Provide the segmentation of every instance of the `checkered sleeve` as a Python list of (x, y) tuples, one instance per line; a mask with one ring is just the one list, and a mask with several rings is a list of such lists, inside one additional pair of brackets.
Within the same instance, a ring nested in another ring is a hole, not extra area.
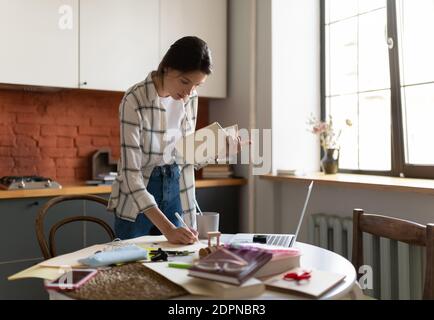
[[(133, 94), (130, 93), (125, 95), (120, 107), (120, 116), (121, 126), (120, 130), (121, 144), (121, 161), (124, 187), (133, 200), (134, 205), (137, 206), (137, 212), (143, 212), (153, 207), (157, 206), (155, 199), (146, 189), (146, 187), (141, 169), (142, 163), (142, 157), (147, 155), (143, 153), (142, 142), (142, 121), (145, 121), (138, 109), (138, 103)], [(146, 131), (145, 134), (152, 134)]]

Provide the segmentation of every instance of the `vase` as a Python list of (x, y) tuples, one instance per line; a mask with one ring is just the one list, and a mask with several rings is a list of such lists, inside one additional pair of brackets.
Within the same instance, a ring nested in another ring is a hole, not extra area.
[(325, 149), (323, 158), (321, 160), (321, 165), (322, 169), (325, 174), (334, 174), (338, 172), (339, 164), (339, 149), (333, 148), (329, 149)]

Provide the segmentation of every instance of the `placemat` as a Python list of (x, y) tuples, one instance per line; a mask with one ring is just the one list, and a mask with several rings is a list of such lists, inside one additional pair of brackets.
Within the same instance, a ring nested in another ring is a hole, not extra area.
[(74, 299), (95, 300), (140, 300), (147, 299), (151, 300), (164, 299), (168, 299), (181, 296), (188, 294), (186, 290), (179, 286), (171, 282), (159, 274), (145, 267), (140, 263), (130, 263), (104, 270), (100, 270), (96, 276), (91, 279), (79, 288), (73, 291), (62, 292), (67, 296)]

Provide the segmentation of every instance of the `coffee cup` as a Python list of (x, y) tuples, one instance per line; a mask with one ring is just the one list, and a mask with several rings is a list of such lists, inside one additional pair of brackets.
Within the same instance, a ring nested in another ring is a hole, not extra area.
[(215, 231), (219, 231), (219, 213), (215, 212), (203, 212), (202, 216), (199, 213), (196, 217), (197, 223), (197, 228), (199, 239), (207, 239), (208, 237), (208, 232)]

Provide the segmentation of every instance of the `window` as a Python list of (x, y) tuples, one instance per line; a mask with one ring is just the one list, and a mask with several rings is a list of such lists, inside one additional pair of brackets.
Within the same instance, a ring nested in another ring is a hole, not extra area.
[(331, 114), (335, 124), (345, 126), (345, 119), (351, 119), (353, 127), (343, 129), (341, 137), (340, 167), (342, 172), (366, 173), (413, 177), (426, 177), (434, 178), (434, 149), (431, 145), (431, 134), (430, 130), (434, 123), (434, 42), (431, 35), (434, 30), (434, 0), (321, 0), (322, 22), (322, 114), (323, 120)]

